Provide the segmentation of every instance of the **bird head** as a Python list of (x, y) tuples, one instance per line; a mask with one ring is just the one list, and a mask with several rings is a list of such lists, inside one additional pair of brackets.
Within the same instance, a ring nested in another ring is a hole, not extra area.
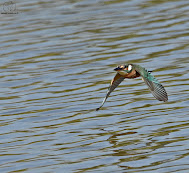
[(131, 72), (132, 70), (132, 65), (131, 64), (127, 64), (125, 65), (120, 65), (115, 68), (114, 71), (116, 71), (121, 75), (125, 75)]

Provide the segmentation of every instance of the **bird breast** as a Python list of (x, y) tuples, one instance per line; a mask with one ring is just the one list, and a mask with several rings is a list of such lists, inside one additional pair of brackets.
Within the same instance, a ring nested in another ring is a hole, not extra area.
[(126, 75), (123, 76), (126, 78), (135, 78), (140, 76), (140, 74), (135, 70), (130, 71), (132, 72), (126, 74)]
[(128, 73), (122, 70), (123, 71), (118, 71), (119, 74), (123, 76), (128, 75)]

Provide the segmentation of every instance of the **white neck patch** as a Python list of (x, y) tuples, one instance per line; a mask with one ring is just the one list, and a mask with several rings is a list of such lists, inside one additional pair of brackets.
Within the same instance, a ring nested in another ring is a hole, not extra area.
[(129, 65), (128, 67), (128, 71), (131, 71), (132, 69), (132, 65)]

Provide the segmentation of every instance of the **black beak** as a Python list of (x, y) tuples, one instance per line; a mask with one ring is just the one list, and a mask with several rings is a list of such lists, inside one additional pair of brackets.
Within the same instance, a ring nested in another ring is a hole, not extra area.
[(113, 70), (116, 71), (122, 70), (122, 68), (118, 67)]

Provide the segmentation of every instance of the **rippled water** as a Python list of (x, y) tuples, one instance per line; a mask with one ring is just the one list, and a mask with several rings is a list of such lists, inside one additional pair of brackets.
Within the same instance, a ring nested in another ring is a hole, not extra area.
[[(0, 125), (0, 172), (73, 172), (77, 173), (88, 172), (139, 172), (167, 173), (174, 172), (181, 173), (189, 172), (189, 122), (188, 109), (189, 81), (188, 77), (189, 53), (189, 2), (184, 0), (175, 1), (161, 0), (118, 0), (109, 0), (51, 1), (15, 1), (18, 14), (2, 14), (1, 15), (0, 45), (0, 87), (1, 108)], [(149, 91), (143, 81), (139, 78), (124, 81), (110, 96), (102, 109), (96, 113), (95, 109), (101, 104), (111, 80), (115, 74), (113, 70), (118, 64), (135, 63), (153, 71), (153, 75), (163, 84), (169, 94), (169, 101), (165, 103), (157, 101)], [(5, 10), (1, 7), (1, 13)]]

